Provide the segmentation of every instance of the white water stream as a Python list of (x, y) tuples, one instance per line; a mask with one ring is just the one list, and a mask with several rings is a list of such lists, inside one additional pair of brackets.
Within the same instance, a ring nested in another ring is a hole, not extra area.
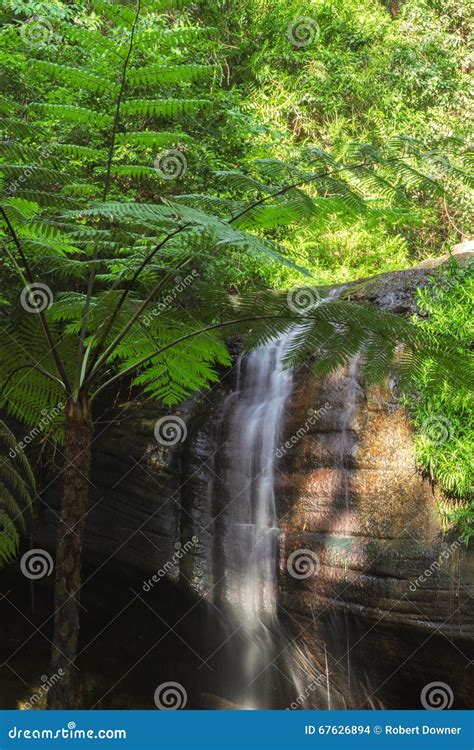
[(264, 680), (264, 674), (275, 656), (275, 631), (277, 627), (277, 578), (278, 528), (275, 495), (276, 452), (280, 444), (286, 404), (292, 389), (292, 371), (283, 367), (283, 359), (295, 334), (292, 332), (251, 352), (239, 366), (237, 393), (230, 394), (225, 405), (227, 428), (226, 462), (227, 518), (224, 543), (226, 572), (224, 591), (226, 600), (231, 604), (235, 623), (245, 644), (241, 658), (242, 679), (248, 686), (248, 695), (252, 696), (254, 680)]
[[(220, 478), (218, 486), (210, 488), (211, 494), (217, 493), (220, 536), (217, 557), (220, 568), (218, 601), (224, 602), (230, 613), (226, 663), (230, 680), (239, 686), (236, 692), (239, 703), (250, 708), (268, 708), (301, 694), (309, 675), (306, 660), (299, 647), (289, 640), (277, 616), (279, 531), (275, 492), (278, 450), (283, 441), (283, 429), (293, 385), (293, 372), (282, 363), (301, 327), (297, 327), (239, 359), (235, 387), (225, 398), (216, 437), (222, 447), (218, 461)], [(328, 294), (331, 299), (337, 298), (344, 287), (339, 287)], [(304, 681), (299, 680), (303, 670)]]

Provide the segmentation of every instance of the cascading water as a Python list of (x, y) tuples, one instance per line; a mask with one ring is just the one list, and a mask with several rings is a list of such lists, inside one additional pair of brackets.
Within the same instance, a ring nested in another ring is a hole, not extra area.
[(228, 439), (226, 449), (228, 460), (227, 485), (229, 500), (228, 525), (226, 532), (228, 539), (226, 598), (241, 614), (243, 620), (252, 630), (262, 614), (274, 616), (276, 604), (276, 554), (278, 529), (274, 487), (275, 455), (278, 447), (285, 404), (291, 391), (292, 375), (290, 370), (283, 368), (282, 361), (291, 340), (291, 334), (252, 352), (246, 359), (240, 379), (241, 390), (236, 401), (230, 396), (230, 412), (228, 416)]
[(278, 529), (274, 485), (275, 463), (286, 402), (291, 392), (292, 373), (281, 364), (292, 337), (291, 333), (252, 352), (246, 359), (240, 374), (240, 393), (236, 401), (230, 403), (228, 442), (226, 450), (228, 459), (227, 487), (230, 506), (224, 540), (227, 567), (226, 584), (226, 598), (233, 607), (233, 618), (239, 626), (243, 640), (241, 669), (243, 684), (247, 683), (245, 704), (254, 704), (263, 682), (268, 688), (272, 671), (267, 671), (275, 655), (277, 620), (277, 576)]
[(249, 708), (273, 707), (277, 704), (284, 705), (285, 696), (295, 693), (295, 678), (289, 662), (288, 645), (277, 617), (277, 571), (279, 530), (275, 494), (276, 453), (280, 444), (286, 403), (292, 391), (293, 373), (283, 366), (283, 360), (296, 333), (297, 328), (242, 357), (238, 361), (235, 387), (225, 398), (219, 418), (216, 422), (214, 438), (221, 447), (216, 456), (214, 468), (219, 477), (208, 490), (214, 496), (215, 534), (218, 538), (214, 576), (216, 581), (214, 601), (217, 607), (226, 611), (227, 623), (226, 642), (221, 654), (225, 671), (231, 675), (232, 695), (236, 702)]
[[(250, 708), (282, 708), (292, 703), (302, 692), (312, 668), (301, 649), (286, 635), (277, 613), (279, 537), (278, 518), (275, 494), (275, 481), (278, 450), (282, 442), (286, 404), (292, 392), (293, 372), (284, 366), (284, 358), (301, 327), (296, 326), (293, 330), (240, 358), (237, 363), (235, 385), (225, 398), (218, 418), (215, 422), (213, 439), (218, 447), (214, 458), (212, 482), (209, 486), (209, 502), (214, 519), (213, 602), (220, 612), (225, 612), (226, 634), (224, 645), (218, 649), (222, 667), (228, 677), (218, 691), (240, 705)], [(336, 299), (344, 287), (330, 291), (329, 298)]]

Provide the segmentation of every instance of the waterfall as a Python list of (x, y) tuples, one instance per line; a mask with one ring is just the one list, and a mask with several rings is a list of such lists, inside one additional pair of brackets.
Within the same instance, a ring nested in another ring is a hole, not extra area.
[(235, 703), (247, 708), (262, 708), (285, 707), (298, 692), (292, 645), (288, 641), (278, 620), (277, 608), (279, 535), (275, 490), (277, 451), (281, 444), (286, 405), (292, 390), (293, 372), (283, 366), (284, 358), (299, 328), (295, 329), (239, 358), (236, 367), (235, 385), (225, 398), (214, 430), (214, 439), (220, 447), (215, 458), (214, 471), (216, 475), (209, 487), (215, 518), (214, 534), (217, 539), (214, 576), (216, 582), (214, 603), (227, 617), (225, 645), (221, 650), (222, 669), (226, 675), (224, 679)]
[(242, 640), (241, 659), (242, 681), (246, 689), (245, 704), (252, 708), (262, 684), (269, 688), (271, 672), (267, 675), (268, 666), (275, 654), (275, 632), (277, 628), (277, 578), (278, 528), (275, 498), (275, 464), (287, 399), (291, 393), (292, 373), (283, 367), (283, 359), (294, 334), (290, 333), (255, 350), (246, 357), (241, 368), (237, 398), (229, 397), (227, 456), (228, 466), (226, 482), (229, 505), (224, 540), (227, 573), (225, 583), (226, 598), (233, 608), (232, 617), (241, 632)]
[(276, 549), (278, 532), (274, 485), (275, 463), (286, 402), (291, 391), (292, 371), (283, 368), (282, 361), (293, 336), (289, 334), (255, 350), (247, 356), (240, 373), (240, 389), (235, 400), (233, 393), (229, 398), (227, 454), (228, 466), (226, 481), (228, 497), (228, 524), (226, 532), (229, 553), (227, 557), (226, 598), (240, 614), (251, 630), (259, 620), (261, 614), (274, 616), (276, 604)]
[[(301, 649), (288, 635), (279, 620), (277, 612), (279, 539), (278, 516), (275, 493), (278, 451), (283, 441), (283, 430), (288, 402), (293, 386), (293, 371), (284, 367), (284, 360), (293, 340), (301, 328), (296, 325), (291, 331), (239, 358), (236, 365), (235, 383), (223, 400), (214, 424), (212, 438), (216, 446), (211, 478), (208, 488), (208, 499), (214, 519), (213, 588), (213, 604), (226, 619), (225, 643), (218, 647), (224, 679), (215, 691), (246, 708), (285, 708), (301, 695), (313, 668)], [(328, 297), (335, 300), (344, 286), (330, 291)]]

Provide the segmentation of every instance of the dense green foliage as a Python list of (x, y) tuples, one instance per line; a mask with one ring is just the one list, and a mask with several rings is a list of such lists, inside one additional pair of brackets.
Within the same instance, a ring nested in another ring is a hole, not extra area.
[[(421, 465), (459, 505), (448, 513), (449, 518), (457, 522), (466, 541), (474, 534), (474, 499), (473, 495), (474, 479), (472, 458), (474, 454), (474, 431), (472, 423), (472, 388), (461, 382), (451, 384), (434, 374), (435, 362), (426, 361), (414, 378), (407, 402), (418, 433), (415, 442), (416, 453)], [(450, 336), (460, 351), (470, 351), (473, 339), (472, 306), (474, 295), (474, 268), (472, 263), (464, 269), (453, 261), (447, 268), (439, 273), (426, 288), (419, 290), (418, 301), (420, 312), (428, 317), (418, 321), (418, 326), (424, 330)]]
[[(225, 337), (239, 333), (251, 347), (300, 322), (302, 334), (293, 341), (292, 363), (319, 351), (319, 371), (328, 371), (361, 351), (368, 380), (380, 379), (389, 371), (399, 344), (405, 344), (398, 365), (403, 378), (426, 367), (427, 357), (439, 381), (467, 380), (462, 357), (442, 330), (425, 330), (393, 316), (340, 301), (293, 310), (285, 294), (268, 294), (265, 289), (306, 283), (315, 302), (325, 295), (319, 285), (400, 266), (423, 254), (421, 239), (435, 230), (437, 251), (443, 250), (438, 228), (441, 209), (450, 217), (454, 200), (463, 215), (472, 156), (464, 144), (464, 127), (442, 128), (447, 106), (461, 107), (464, 79), (449, 57), (452, 32), (434, 9), (428, 16), (438, 36), (420, 59), (417, 46), (424, 32), (422, 7), (409, 2), (396, 22), (376, 2), (355, 10), (344, 0), (314, 4), (315, 44), (295, 46), (292, 21), (309, 10), (299, 3), (238, 3), (194, 6), (178, 0), (63, 2), (3, 0), (2, 65), (5, 73), (0, 101), (2, 170), (0, 283), (4, 317), (0, 345), (0, 406), (30, 425), (38, 424), (45, 410), (52, 414), (60, 401), (90, 399), (122, 379), (170, 407), (217, 379), (217, 366), (230, 363)], [(52, 426), (61, 440), (62, 415), (55, 415)], [(452, 240), (451, 229), (444, 227), (442, 241)], [(430, 54), (439, 67), (438, 79), (433, 73)], [(433, 49), (441, 38), (444, 45), (437, 57)]]
[[(400, 132), (429, 144), (446, 137), (469, 137), (470, 82), (472, 65), (471, 3), (461, 0), (403, 0), (395, 18), (386, 10), (390, 3), (368, 0), (355, 4), (349, 0), (238, 0), (221, 4), (227, 10), (222, 28), (228, 42), (226, 53), (233, 80), (239, 88), (249, 120), (254, 126), (251, 152), (259, 157), (269, 146), (281, 156), (306, 143), (318, 143), (331, 150), (338, 158), (344, 158), (352, 141), (367, 141), (379, 145)], [(318, 280), (330, 283), (409, 266), (414, 261), (448, 252), (454, 243), (472, 234), (472, 193), (456, 180), (451, 178), (446, 196), (417, 196), (417, 203), (401, 216), (371, 216), (350, 224), (340, 215), (324, 229), (310, 223), (287, 236), (287, 244), (292, 256), (312, 271)], [(293, 274), (275, 269), (269, 280), (286, 287), (297, 281)], [(209, 18), (216, 4), (209, 1)], [(434, 172), (442, 172), (442, 164)]]
[[(215, 169), (246, 168), (254, 158), (279, 157), (286, 161), (306, 145), (316, 144), (346, 162), (353, 141), (384, 145), (399, 133), (419, 139), (428, 151), (448, 137), (465, 138), (468, 134), (470, 50), (469, 3), (453, 0), (450, 5), (432, 0), (405, 0), (394, 19), (379, 0), (367, 0), (355, 6), (347, 0), (320, 0), (308, 4), (299, 0), (203, 1), (197, 6), (184, 3), (153, 21), (154, 26), (208, 27), (209, 33), (196, 34), (191, 43), (160, 45), (160, 60), (163, 65), (191, 64), (206, 67), (186, 78), (182, 70), (179, 81), (167, 78), (167, 86), (157, 90), (213, 102), (198, 111), (179, 114), (180, 139), (138, 154), (122, 146), (124, 161), (130, 156), (129, 172), (145, 152), (149, 177), (157, 151), (167, 147), (182, 149), (187, 161), (187, 171), (174, 181), (160, 184), (160, 194), (208, 192)], [(447, 181), (442, 163), (433, 159), (431, 173), (442, 177), (448, 191), (434, 196), (412, 189), (413, 202), (396, 212), (371, 212), (362, 217), (334, 214), (329, 222), (314, 221), (278, 229), (278, 238), (296, 264), (309, 269), (317, 283), (332, 283), (408, 266), (416, 259), (443, 253), (473, 230), (469, 223), (470, 191), (451, 174)], [(18, 102), (46, 100), (74, 105), (91, 100), (87, 89), (80, 94), (57, 77), (54, 87), (44, 68), (28, 65), (28, 59), (41, 57), (72, 66), (77, 63), (74, 47), (64, 43), (59, 20), (65, 17), (94, 30), (101, 29), (101, 10), (80, 2), (3, 0), (3, 6), (22, 18), (46, 18), (52, 29), (43, 46), (26, 46), (14, 29), (3, 33), (5, 85)], [(213, 267), (215, 281), (240, 289), (246, 286), (288, 287), (303, 281), (300, 273), (278, 264), (241, 256), (232, 258), (233, 262), (216, 258)], [(291, 40), (298, 18), (310, 18), (308, 44), (295, 47)], [(142, 178), (143, 201), (152, 198), (155, 184)], [(121, 193), (136, 196), (135, 187), (122, 178)], [(50, 123), (47, 132), (57, 137), (57, 124)], [(146, 59), (155, 59), (156, 48), (151, 46)], [(159, 128), (167, 130), (171, 121), (163, 120)]]

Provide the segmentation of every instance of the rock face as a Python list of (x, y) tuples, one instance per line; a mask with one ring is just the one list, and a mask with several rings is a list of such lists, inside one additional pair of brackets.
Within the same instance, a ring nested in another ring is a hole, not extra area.
[[(349, 367), (325, 378), (316, 378), (308, 365), (297, 372), (279, 452), (277, 492), (280, 533), (279, 597), (280, 618), (312, 673), (324, 676), (322, 680), (310, 678), (302, 690), (305, 705), (317, 707), (420, 708), (420, 692), (429, 682), (443, 682), (454, 691), (453, 707), (467, 707), (474, 632), (473, 585), (474, 557), (453, 534), (442, 530), (434, 489), (416, 470), (408, 416), (397, 405), (390, 383), (366, 389), (356, 360)], [(186, 426), (187, 438), (167, 447), (157, 444), (153, 427), (164, 412), (152, 404), (124, 404), (116, 410), (117, 420), (97, 428), (90, 509), (87, 522), (85, 568), (108, 568), (116, 574), (131, 574), (146, 584), (155, 574), (213, 601), (220, 531), (210, 499), (210, 486), (220, 479), (213, 432), (232, 372), (214, 390), (188, 402), (176, 413)], [(430, 270), (414, 269), (347, 286), (346, 297), (404, 314), (414, 310), (414, 288), (426, 283)], [(38, 540), (50, 545), (55, 512), (54, 491), (39, 521)]]
[[(326, 692), (326, 705), (368, 708), (373, 707), (420, 708), (420, 693), (426, 684), (439, 681), (456, 686), (453, 704), (461, 708), (473, 703), (468, 690), (474, 638), (473, 576), (474, 556), (454, 533), (442, 530), (437, 506), (440, 499), (416, 469), (409, 421), (404, 410), (398, 407), (390, 383), (365, 389), (356, 361), (352, 366), (325, 378), (315, 378), (309, 369), (302, 367), (289, 405), (279, 489), (282, 536), (281, 565), (281, 601), (288, 627), (300, 638), (320, 671), (330, 670), (330, 690)], [(353, 301), (372, 304), (403, 314), (414, 312), (414, 288), (426, 283), (429, 271), (415, 269), (354, 284), (347, 294)], [(303, 576), (288, 565), (292, 552), (295, 560), (303, 560)]]
[[(372, 706), (416, 708), (423, 685), (439, 680), (456, 686), (456, 703), (460, 707), (469, 705), (466, 674), (474, 635), (474, 613), (472, 604), (474, 560), (458, 537), (441, 531), (436, 498), (429, 484), (416, 471), (407, 416), (394, 403), (389, 387), (364, 389), (356, 372), (342, 371), (319, 381), (306, 371), (300, 377), (289, 408), (291, 416), (287, 423), (287, 443), (297, 432), (309, 404), (330, 405), (287, 452), (281, 462), (280, 488), (282, 539), (281, 570), (281, 601), (289, 628), (301, 639), (321, 672), (326, 668), (322, 643), (327, 647), (333, 705), (367, 708)], [(296, 572), (288, 563), (292, 555), (307, 566)]]

